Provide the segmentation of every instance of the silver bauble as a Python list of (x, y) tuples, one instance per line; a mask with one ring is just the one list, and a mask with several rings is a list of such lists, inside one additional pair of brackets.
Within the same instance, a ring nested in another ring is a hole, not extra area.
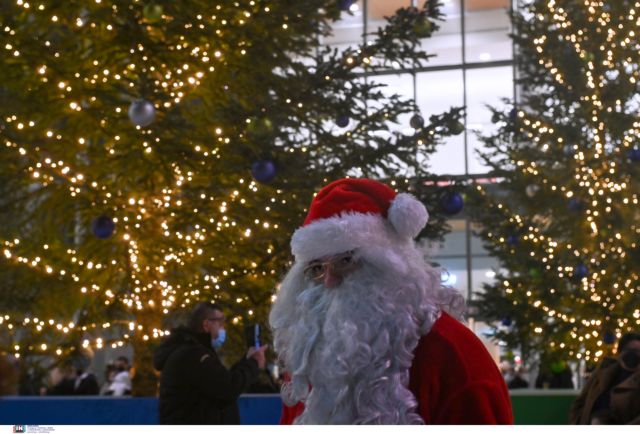
[(525, 191), (528, 197), (532, 198), (533, 197), (539, 192), (540, 188), (537, 184), (531, 184), (526, 187)]
[(137, 100), (132, 102), (130, 106), (128, 111), (128, 115), (131, 121), (136, 125), (143, 127), (150, 125), (155, 119), (155, 115), (156, 111), (154, 105), (150, 102), (146, 100)]

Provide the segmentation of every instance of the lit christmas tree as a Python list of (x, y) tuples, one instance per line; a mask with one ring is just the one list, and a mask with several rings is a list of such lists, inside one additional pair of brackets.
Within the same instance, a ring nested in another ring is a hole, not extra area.
[[(349, 175), (382, 178), (403, 183), (402, 189), (416, 189), (427, 177), (424, 162), (445, 135), (461, 132), (459, 108), (421, 120), (414, 101), (386, 95), (365, 73), (388, 69), (392, 64), (416, 69), (429, 57), (419, 49), (421, 39), (437, 30), (438, 4), (431, 0), (422, 8), (402, 8), (366, 44), (341, 52), (322, 47), (320, 38), (329, 34), (331, 22), (351, 7), (350, 1), (187, 1), (2, 1), (1, 20), (4, 44), (0, 64), (0, 129), (3, 145), (0, 151), (0, 198), (3, 290), (0, 294), (0, 331), (2, 350), (24, 359), (36, 360), (41, 356), (64, 358), (82, 346), (94, 348), (133, 346), (135, 357), (134, 394), (154, 394), (156, 379), (151, 368), (152, 343), (166, 334), (172, 314), (200, 300), (221, 301), (230, 317), (231, 347), (243, 351), (241, 325), (265, 321), (276, 283), (289, 259), (289, 237), (301, 221), (313, 193), (326, 181)], [(433, 219), (425, 234), (436, 236), (443, 234), (443, 216), (432, 209)], [(419, 188), (422, 198), (437, 197), (438, 190)], [(413, 115), (410, 128), (397, 122), (401, 115)]]
[(488, 151), (483, 155), (498, 183), (491, 191), (478, 185), (475, 191), (475, 216), (482, 227), (481, 234), (491, 253), (501, 261), (495, 284), (487, 286), (475, 303), (479, 318), (498, 323), (497, 338), (528, 355), (539, 352), (542, 361), (581, 360), (593, 363), (610, 352), (617, 338), (640, 325), (640, 293), (638, 264), (640, 260), (638, 197), (640, 190), (640, 135), (638, 86), (640, 57), (638, 34), (640, 3), (631, 1), (592, 1), (547, 0), (529, 2), (514, 18), (518, 79), (522, 96), (510, 110), (493, 113), (500, 130), (495, 134), (484, 138)]

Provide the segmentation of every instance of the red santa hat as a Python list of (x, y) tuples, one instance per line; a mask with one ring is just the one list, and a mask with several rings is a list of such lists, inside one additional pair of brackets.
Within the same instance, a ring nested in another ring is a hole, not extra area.
[(383, 247), (410, 242), (425, 226), (428, 220), (428, 214), (425, 206), (412, 195), (405, 193), (397, 193), (390, 187), (382, 183), (368, 179), (355, 179), (349, 178), (336, 181), (324, 187), (313, 199), (303, 226), (294, 233), (291, 243), (292, 252), (297, 261), (305, 262), (327, 256), (370, 246)]

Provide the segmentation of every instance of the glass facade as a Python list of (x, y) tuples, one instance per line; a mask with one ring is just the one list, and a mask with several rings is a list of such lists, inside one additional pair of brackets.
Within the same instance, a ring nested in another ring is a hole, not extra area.
[[(491, 113), (487, 106), (504, 107), (503, 98), (512, 99), (514, 95), (513, 72), (513, 47), (509, 34), (511, 30), (509, 15), (512, 0), (440, 0), (444, 21), (438, 23), (439, 29), (429, 38), (423, 39), (423, 49), (434, 57), (412, 77), (412, 72), (397, 68), (369, 79), (388, 85), (388, 91), (410, 97), (414, 97), (424, 117), (458, 106), (466, 106), (465, 133), (448, 139), (429, 160), (431, 171), (437, 174), (477, 178), (488, 171), (476, 154), (483, 146), (477, 135), (492, 133), (494, 126), (490, 121)], [(497, 264), (483, 248), (479, 239), (473, 236), (471, 225), (462, 215), (451, 220), (452, 231), (441, 244), (427, 246), (431, 257), (448, 271), (442, 276), (448, 283), (457, 288), (467, 297), (481, 289), (482, 283), (493, 280), (492, 268)], [(334, 27), (334, 35), (323, 42), (339, 49), (366, 40), (366, 33), (371, 33), (384, 23), (384, 17), (391, 15), (400, 7), (422, 6), (423, 2), (408, 0), (361, 0), (352, 5), (350, 14), (344, 13)], [(471, 323), (472, 327), (481, 338), (484, 325)], [(497, 358), (498, 348), (487, 345)], [(408, 124), (408, 119), (400, 121)]]

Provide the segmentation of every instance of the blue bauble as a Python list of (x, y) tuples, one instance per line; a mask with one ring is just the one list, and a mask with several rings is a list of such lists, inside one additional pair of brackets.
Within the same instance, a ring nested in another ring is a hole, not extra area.
[(253, 163), (251, 169), (252, 177), (257, 181), (261, 183), (269, 183), (275, 178), (276, 174), (276, 169), (275, 165), (272, 160), (265, 159)]
[(441, 198), (440, 203), (445, 213), (450, 215), (454, 215), (458, 213), (463, 209), (464, 203), (462, 195), (459, 193), (454, 191), (450, 191), (445, 193)]
[(348, 11), (352, 5), (353, 4), (357, 1), (355, 0), (338, 0), (338, 5), (341, 11)]
[(93, 233), (97, 238), (104, 239), (111, 237), (115, 229), (115, 224), (112, 218), (105, 215), (101, 215), (93, 220), (92, 225), (92, 229)]
[(143, 127), (150, 125), (155, 119), (155, 115), (156, 111), (154, 105), (150, 102), (146, 100), (137, 100), (132, 102), (130, 106), (128, 111), (128, 115), (131, 121), (136, 125)]
[(580, 263), (576, 265), (574, 269), (573, 276), (578, 279), (582, 279), (588, 276), (589, 272), (588, 268), (584, 263)]
[(506, 241), (508, 244), (512, 246), (518, 244), (518, 237), (515, 235), (509, 235), (508, 237), (507, 235)]
[(584, 209), (584, 205), (582, 201), (580, 199), (576, 198), (572, 198), (568, 200), (567, 206), (570, 211), (576, 212), (581, 211)]
[(606, 344), (610, 345), (616, 342), (616, 338), (615, 334), (608, 330), (604, 332), (603, 337), (603, 342)]
[(512, 122), (516, 122), (518, 118), (518, 110), (515, 108), (514, 108), (510, 111), (509, 116), (509, 120)]
[(501, 321), (501, 325), (508, 327), (512, 325), (512, 318), (509, 316), (504, 316)]
[(633, 148), (628, 151), (627, 154), (628, 159), (633, 162), (640, 162), (640, 148)]
[(349, 125), (350, 119), (349, 117), (345, 115), (341, 115), (336, 118), (335, 122), (338, 127), (343, 128), (347, 127)]

